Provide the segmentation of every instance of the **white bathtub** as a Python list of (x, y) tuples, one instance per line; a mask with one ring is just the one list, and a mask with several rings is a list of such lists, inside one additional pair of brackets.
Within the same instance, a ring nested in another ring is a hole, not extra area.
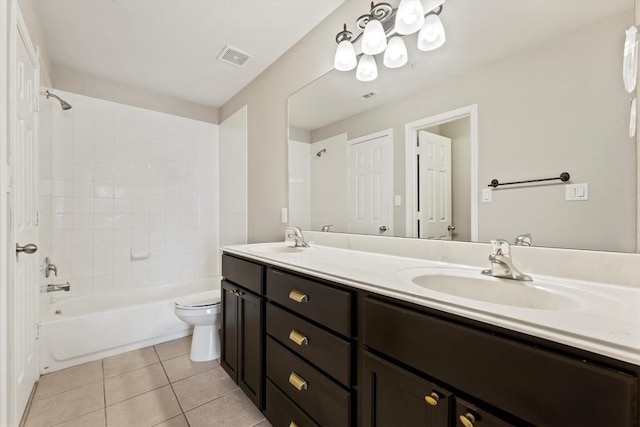
[(220, 289), (220, 277), (203, 280), (95, 295), (71, 297), (55, 296), (50, 299), (43, 295), (42, 320), (40, 331), (41, 358), (40, 363), (42, 374), (47, 373), (121, 353), (145, 347), (189, 335), (191, 331), (188, 325), (178, 319), (174, 313), (174, 302), (179, 297), (214, 289)]

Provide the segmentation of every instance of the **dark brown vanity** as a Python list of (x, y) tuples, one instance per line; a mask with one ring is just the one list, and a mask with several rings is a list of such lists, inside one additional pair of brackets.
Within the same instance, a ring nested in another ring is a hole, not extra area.
[(333, 426), (559, 426), (638, 427), (639, 417), (638, 393), (640, 370), (638, 366), (561, 344), (309, 276), (227, 253), (223, 257), (223, 294), (222, 366), (263, 412), (274, 427)]

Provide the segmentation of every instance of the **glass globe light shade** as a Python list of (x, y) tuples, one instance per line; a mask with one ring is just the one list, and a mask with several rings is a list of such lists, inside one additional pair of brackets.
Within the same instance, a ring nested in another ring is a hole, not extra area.
[(387, 46), (386, 36), (382, 25), (380, 21), (373, 19), (366, 24), (362, 40), (362, 52), (366, 55), (375, 55), (384, 51)]
[(421, 0), (401, 0), (396, 13), (395, 25), (395, 29), (398, 34), (405, 35), (412, 34), (420, 30), (424, 23), (424, 16), (425, 12), (423, 8)]
[(357, 60), (354, 48), (352, 44), (349, 40), (343, 40), (338, 44), (335, 55), (334, 64), (334, 68), (339, 71), (349, 71), (355, 68), (357, 64)]
[(366, 82), (375, 80), (378, 75), (377, 66), (374, 57), (369, 55), (362, 55), (358, 64), (356, 72), (356, 78), (360, 81)]
[(406, 47), (404, 42), (402, 38), (398, 36), (393, 36), (389, 41), (388, 46), (385, 52), (383, 62), (386, 67), (391, 68), (398, 68), (406, 64), (408, 60), (408, 56)]
[(418, 42), (417, 47), (422, 51), (429, 51), (434, 50), (440, 47), (444, 44), (446, 39), (444, 27), (440, 19), (436, 14), (426, 16), (424, 25), (418, 35)]

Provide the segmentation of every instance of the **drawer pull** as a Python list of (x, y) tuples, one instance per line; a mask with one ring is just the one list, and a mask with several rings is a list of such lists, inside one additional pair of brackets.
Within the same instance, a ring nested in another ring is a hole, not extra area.
[(289, 427), (298, 427), (298, 425), (293, 421), (291, 421), (289, 425)]
[(427, 403), (432, 406), (437, 406), (440, 397), (437, 392), (432, 392), (432, 393), (424, 398)]
[(468, 412), (464, 415), (460, 415), (460, 417), (459, 418), (464, 427), (474, 427), (475, 420), (476, 420), (474, 415)]
[(306, 380), (305, 380), (299, 376), (294, 372), (292, 372), (289, 377), (289, 383), (293, 385), (296, 389), (300, 391), (308, 389), (307, 388), (307, 384)]
[(292, 290), (289, 294), (290, 299), (299, 303), (307, 302), (309, 300), (308, 299), (307, 295), (303, 293), (296, 290)]
[(289, 335), (289, 339), (295, 343), (300, 346), (304, 345), (308, 345), (308, 338), (299, 332), (293, 329), (292, 329)]

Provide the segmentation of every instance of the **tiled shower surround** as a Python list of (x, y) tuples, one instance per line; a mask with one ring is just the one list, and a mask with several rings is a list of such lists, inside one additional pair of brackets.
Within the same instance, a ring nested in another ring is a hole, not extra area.
[(41, 283), (71, 283), (72, 294), (89, 294), (186, 281), (214, 276), (218, 273), (218, 221), (217, 214), (218, 125), (206, 123), (61, 91), (53, 90), (74, 107), (64, 112), (55, 100), (41, 100), (40, 128), (40, 260), (48, 255), (58, 270), (58, 277), (43, 278)]

